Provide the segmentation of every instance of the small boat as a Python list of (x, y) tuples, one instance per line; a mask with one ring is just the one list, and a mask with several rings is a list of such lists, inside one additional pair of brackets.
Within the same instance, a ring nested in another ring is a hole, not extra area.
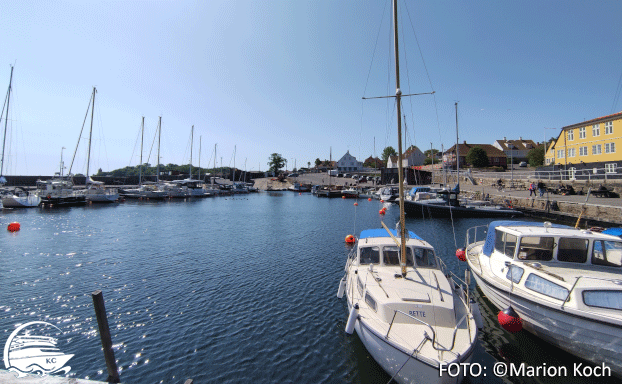
[(399, 187), (397, 186), (387, 186), (380, 189), (378, 195), (380, 200), (382, 200), (385, 202), (393, 202), (399, 199)]
[(478, 202), (460, 202), (459, 197), (460, 192), (458, 184), (454, 189), (444, 189), (436, 191), (436, 197), (418, 198), (407, 200), (405, 202), (405, 214), (410, 217), (452, 218), (477, 217), (487, 218), (510, 217), (521, 217), (524, 215), (522, 211), (515, 209), (511, 206), (497, 205), (484, 205), (490, 203)]
[(233, 184), (232, 190), (234, 194), (248, 194), (249, 192), (246, 183), (242, 182), (237, 182)]
[(622, 377), (622, 241), (619, 237), (546, 222), (494, 221), (487, 226), (474, 227), (467, 230), (465, 257), (479, 288), (500, 311), (511, 307), (520, 319), (523, 328), (540, 338), (580, 358), (599, 366), (604, 364), (617, 376)]
[(118, 189), (114, 188), (106, 188), (103, 182), (96, 181), (89, 177), (87, 181), (87, 186), (85, 190), (81, 191), (84, 195), (87, 202), (96, 203), (110, 203), (118, 201), (119, 197)]
[(400, 266), (401, 251), (399, 245), (405, 239), (393, 241), (399, 235), (395, 229), (389, 234), (384, 228), (363, 230), (346, 263), (346, 273), (340, 284), (338, 296), (345, 294), (350, 315), (345, 332), (354, 330), (375, 360), (399, 383), (441, 383), (448, 382), (459, 383), (463, 377), (452, 377), (440, 374), (440, 367), (470, 362), (478, 332), (477, 325), (470, 306), (476, 305), (452, 278), (447, 278), (441, 263), (431, 245), (409, 230), (405, 240), (406, 262)]
[[(36, 181), (37, 189), (35, 193), (41, 200), (41, 204), (45, 206), (79, 206), (87, 204), (84, 194), (79, 193), (73, 189), (74, 184), (70, 178), (56, 173), (52, 179)], [(62, 154), (61, 156), (61, 165), (62, 163)]]
[(307, 185), (302, 185), (302, 184), (298, 182), (294, 182), (293, 185), (288, 188), (288, 190), (295, 192), (300, 192), (298, 193), (305, 192), (309, 192), (311, 191), (311, 187)]
[(353, 188), (350, 188), (342, 190), (342, 197), (347, 198), (358, 198), (359, 196), (359, 192), (357, 189)]
[(334, 187), (322, 187), (317, 190), (316, 195), (318, 197), (337, 198), (341, 198), (342, 194), (342, 189), (337, 187), (332, 186)]
[(27, 208), (38, 207), (41, 202), (41, 198), (35, 194), (25, 190), (19, 187), (15, 187), (13, 191), (6, 194), (2, 196), (1, 202), (1, 206), (5, 208)]

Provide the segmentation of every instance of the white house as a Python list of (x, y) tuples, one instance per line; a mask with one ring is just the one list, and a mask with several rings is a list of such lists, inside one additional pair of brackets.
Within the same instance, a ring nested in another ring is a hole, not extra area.
[[(418, 166), (423, 165), (425, 156), (418, 147), (413, 146), (403, 154), (402, 162), (404, 167)], [(398, 156), (390, 156), (387, 162), (387, 168), (397, 168)]]
[(342, 171), (360, 171), (363, 167), (363, 163), (359, 161), (347, 151), (347, 152), (341, 159), (337, 161), (337, 170)]
[(501, 140), (496, 140), (492, 145), (506, 154), (509, 163), (511, 158), (515, 162), (520, 161), (527, 160), (527, 155), (532, 149), (536, 147), (536, 143), (532, 140), (525, 140), (521, 137), (517, 140), (509, 140), (505, 137)]

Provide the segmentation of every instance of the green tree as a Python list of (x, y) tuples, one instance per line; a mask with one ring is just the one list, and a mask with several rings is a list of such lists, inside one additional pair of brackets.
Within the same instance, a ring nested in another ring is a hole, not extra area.
[(544, 164), (544, 147), (541, 145), (530, 150), (527, 155), (528, 163), (529, 161), (530, 166), (534, 167), (541, 166)]
[(285, 163), (285, 159), (281, 155), (277, 153), (274, 153), (270, 155), (270, 156), (268, 164), (270, 172), (274, 172), (275, 176), (280, 170), (280, 169), (284, 167)]
[(474, 167), (478, 168), (485, 167), (489, 165), (489, 160), (485, 150), (479, 147), (474, 147), (469, 150), (466, 157), (466, 161)]
[(386, 163), (388, 160), (390, 156), (396, 156), (397, 154), (396, 150), (391, 146), (387, 146), (383, 151), (381, 156), (382, 160)]
[(435, 149), (430, 149), (423, 152), (423, 153), (427, 158), (432, 157), (432, 155), (436, 157), (439, 152), (439, 150)]
[(315, 166), (317, 167), (321, 165), (322, 163), (322, 161), (318, 158), (316, 158), (315, 162)]
[(424, 160), (423, 165), (428, 165), (432, 164), (432, 158), (428, 157), (427, 156)]

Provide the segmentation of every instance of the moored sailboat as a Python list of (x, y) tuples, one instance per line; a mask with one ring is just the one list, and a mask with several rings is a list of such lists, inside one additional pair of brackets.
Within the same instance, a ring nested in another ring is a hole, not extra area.
[[(468, 291), (463, 291), (444, 269), (432, 246), (414, 233), (406, 230), (404, 213), (403, 168), (398, 166), (400, 219), (398, 230), (390, 230), (382, 223), (384, 229), (372, 229), (362, 231), (346, 263), (345, 274), (340, 283), (337, 296), (346, 296), (349, 315), (346, 327), (346, 333), (356, 332), (368, 351), (383, 369), (399, 383), (456, 383), (462, 380), (461, 373), (453, 377), (442, 371), (449, 365), (469, 363), (472, 357), (478, 331), (471, 307)], [(401, 107), (397, 23), (397, 2), (393, 2), (396, 85), (398, 152), (398, 164), (402, 164)]]

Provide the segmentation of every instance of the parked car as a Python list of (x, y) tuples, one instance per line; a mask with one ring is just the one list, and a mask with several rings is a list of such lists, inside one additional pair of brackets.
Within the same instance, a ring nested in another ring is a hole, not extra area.
[(355, 174), (354, 176), (353, 174), (351, 178), (354, 179), (358, 179), (359, 176)]
[(527, 162), (524, 161), (519, 163), (519, 167), (526, 167), (528, 166)]
[(297, 177), (300, 175), (297, 173), (291, 173), (287, 176), (290, 177)]
[(362, 176), (359, 178), (359, 182), (367, 182), (367, 178), (366, 176)]
[(351, 174), (347, 173), (346, 172), (343, 176), (343, 177), (348, 178), (352, 177), (351, 176)]

